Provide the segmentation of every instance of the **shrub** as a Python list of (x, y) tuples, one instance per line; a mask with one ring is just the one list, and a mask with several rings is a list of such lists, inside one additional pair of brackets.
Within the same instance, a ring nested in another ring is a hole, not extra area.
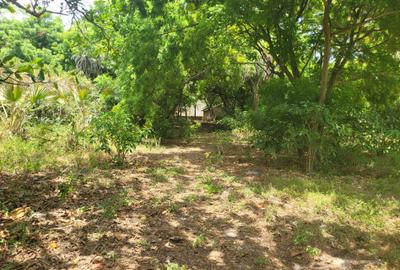
[(141, 128), (132, 121), (124, 108), (123, 104), (115, 105), (112, 110), (104, 113), (93, 119), (91, 137), (93, 142), (97, 144), (99, 150), (104, 151), (109, 154), (117, 153), (114, 158), (117, 163), (121, 163), (124, 161), (126, 153), (133, 151), (142, 140), (146, 134), (146, 130)]
[(292, 85), (283, 80), (271, 80), (265, 87), (261, 93), (261, 104), (258, 110), (250, 113), (250, 120), (255, 131), (252, 142), (258, 147), (264, 150), (268, 155), (275, 156), (279, 154), (298, 155), (300, 161), (310, 162), (311, 150), (315, 153), (318, 168), (331, 169), (334, 165), (347, 166), (352, 164), (367, 167), (365, 160), (384, 155), (399, 152), (400, 136), (396, 122), (384, 119), (380, 114), (360, 102), (352, 107), (344, 100), (340, 107), (336, 104), (328, 104), (322, 107), (316, 101), (311, 81), (301, 81)]
[(200, 126), (200, 124), (190, 121), (192, 120), (181, 117), (165, 118), (161, 117), (157, 117), (157, 118), (153, 120), (153, 128), (156, 135), (164, 139), (179, 139), (190, 140), (196, 133)]
[(27, 131), (25, 137), (15, 136), (5, 136), (0, 139), (0, 170), (11, 172), (27, 172), (34, 173), (49, 167), (54, 167), (59, 161), (59, 157), (64, 157), (66, 153), (65, 144), (65, 138), (64, 129), (61, 127), (57, 127), (41, 125), (27, 127)]

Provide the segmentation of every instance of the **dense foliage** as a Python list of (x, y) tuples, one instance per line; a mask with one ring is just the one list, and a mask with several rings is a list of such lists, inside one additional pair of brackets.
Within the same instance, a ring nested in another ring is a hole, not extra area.
[[(91, 141), (107, 152), (115, 150), (121, 157), (140, 142), (142, 130), (150, 128), (156, 137), (171, 138), (191, 136), (194, 126), (190, 121), (180, 116), (185, 109), (203, 100), (209, 110), (219, 106), (227, 118), (224, 122), (248, 129), (252, 135), (250, 140), (272, 157), (293, 156), (308, 171), (342, 164), (356, 156), (376, 157), (398, 153), (400, 123), (398, 119), (400, 86), (400, 62), (399, 1), (343, 1), (339, 3), (330, 0), (246, 1), (227, 0), (202, 2), (185, 0), (167, 1), (142, 0), (138, 1), (115, 0), (111, 2), (97, 1), (83, 18), (78, 18), (68, 30), (64, 30), (61, 21), (44, 12), (21, 21), (3, 19), (1, 23), (0, 77), (3, 82), (3, 121), (13, 134), (18, 134), (35, 121), (58, 118), (59, 123), (72, 125), (72, 134), (79, 134), (80, 138), (90, 137), (90, 130), (96, 130), (97, 139)], [(67, 79), (76, 86), (76, 90), (59, 89), (59, 81)], [(80, 113), (65, 120), (65, 115), (79, 107)], [(73, 1), (66, 1), (68, 8), (74, 11)], [(67, 102), (64, 94), (78, 97)], [(4, 7), (10, 8), (14, 4), (5, 1)], [(58, 102), (57, 108), (49, 100)], [(82, 85), (85, 80), (92, 83)]]

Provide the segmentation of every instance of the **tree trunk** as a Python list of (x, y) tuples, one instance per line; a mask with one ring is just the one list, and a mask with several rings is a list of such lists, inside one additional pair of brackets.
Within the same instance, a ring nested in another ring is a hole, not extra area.
[[(323, 32), (324, 37), (322, 65), (321, 71), (320, 94), (319, 101), (319, 105), (324, 106), (326, 101), (329, 79), (329, 62), (331, 57), (332, 37), (330, 15), (332, 0), (323, 0), (324, 2)], [(315, 165), (316, 156), (317, 142), (310, 142), (306, 162), (306, 169), (307, 173), (312, 173), (314, 169)], [(317, 115), (311, 119), (311, 130), (314, 132), (319, 132), (320, 127), (319, 118), (321, 118)]]
[(328, 87), (329, 77), (329, 61), (331, 57), (332, 38), (331, 27), (330, 16), (330, 12), (332, 0), (324, 0), (324, 13), (323, 24), (324, 44), (324, 48), (322, 64), (321, 77), (320, 93), (319, 104), (324, 105), (325, 104)]

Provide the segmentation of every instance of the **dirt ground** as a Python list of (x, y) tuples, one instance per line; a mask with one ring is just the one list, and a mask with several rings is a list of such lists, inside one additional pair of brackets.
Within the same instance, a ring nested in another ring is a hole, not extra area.
[[(392, 269), (380, 259), (363, 253), (361, 244), (347, 250), (334, 244), (324, 232), (324, 227), (333, 227), (342, 232), (350, 231), (363, 242), (366, 234), (357, 229), (325, 221), (323, 213), (319, 216), (308, 214), (306, 206), (297, 205), (287, 196), (257, 196), (257, 183), (266, 183), (272, 177), (306, 177), (295, 171), (290, 172), (268, 166), (261, 153), (214, 134), (203, 134), (188, 144), (170, 144), (152, 149), (141, 148), (129, 156), (125, 166), (121, 168), (110, 167), (106, 162), (93, 169), (82, 166), (73, 171), (50, 172), (31, 175), (1, 175), (0, 186), (0, 199), (3, 205), (14, 210), (0, 218), (0, 235), (3, 241), (0, 245), (0, 269), (205, 269)], [(316, 229), (313, 240), (308, 244), (296, 235), (296, 230), (300, 225)], [(379, 238), (388, 245), (384, 248), (391, 249), (390, 241), (398, 241), (398, 235), (383, 231)]]

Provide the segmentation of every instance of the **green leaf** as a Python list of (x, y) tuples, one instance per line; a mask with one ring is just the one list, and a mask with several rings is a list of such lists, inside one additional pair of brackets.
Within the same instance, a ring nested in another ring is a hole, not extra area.
[(2, 59), (2, 61), (0, 62), (5, 63), (6, 63), (11, 60), (14, 56), (15, 55), (11, 54), (6, 56)]
[(40, 80), (43, 81), (45, 80), (45, 74), (43, 69), (41, 69), (39, 73), (39, 75), (38, 75)]
[(22, 80), (22, 76), (18, 73), (13, 74), (15, 75), (15, 76), (18, 80)]
[(31, 65), (25, 65), (18, 67), (17, 72), (23, 73), (22, 72), (32, 73), (33, 71), (33, 69)]
[(8, 102), (12, 102), (13, 103), (19, 101), (22, 96), (22, 88), (19, 86), (12, 86), (8, 88), (7, 88), (5, 92), (5, 97)]
[(32, 82), (36, 82), (36, 79), (34, 75), (30, 73), (28, 73), (29, 77), (31, 78)]
[(37, 64), (41, 67), (44, 65), (43, 62), (42, 58), (38, 57), (36, 57), (32, 62), (32, 64)]
[(12, 5), (8, 5), (7, 8), (9, 11), (9, 12), (13, 13), (17, 12), (16, 11)]

